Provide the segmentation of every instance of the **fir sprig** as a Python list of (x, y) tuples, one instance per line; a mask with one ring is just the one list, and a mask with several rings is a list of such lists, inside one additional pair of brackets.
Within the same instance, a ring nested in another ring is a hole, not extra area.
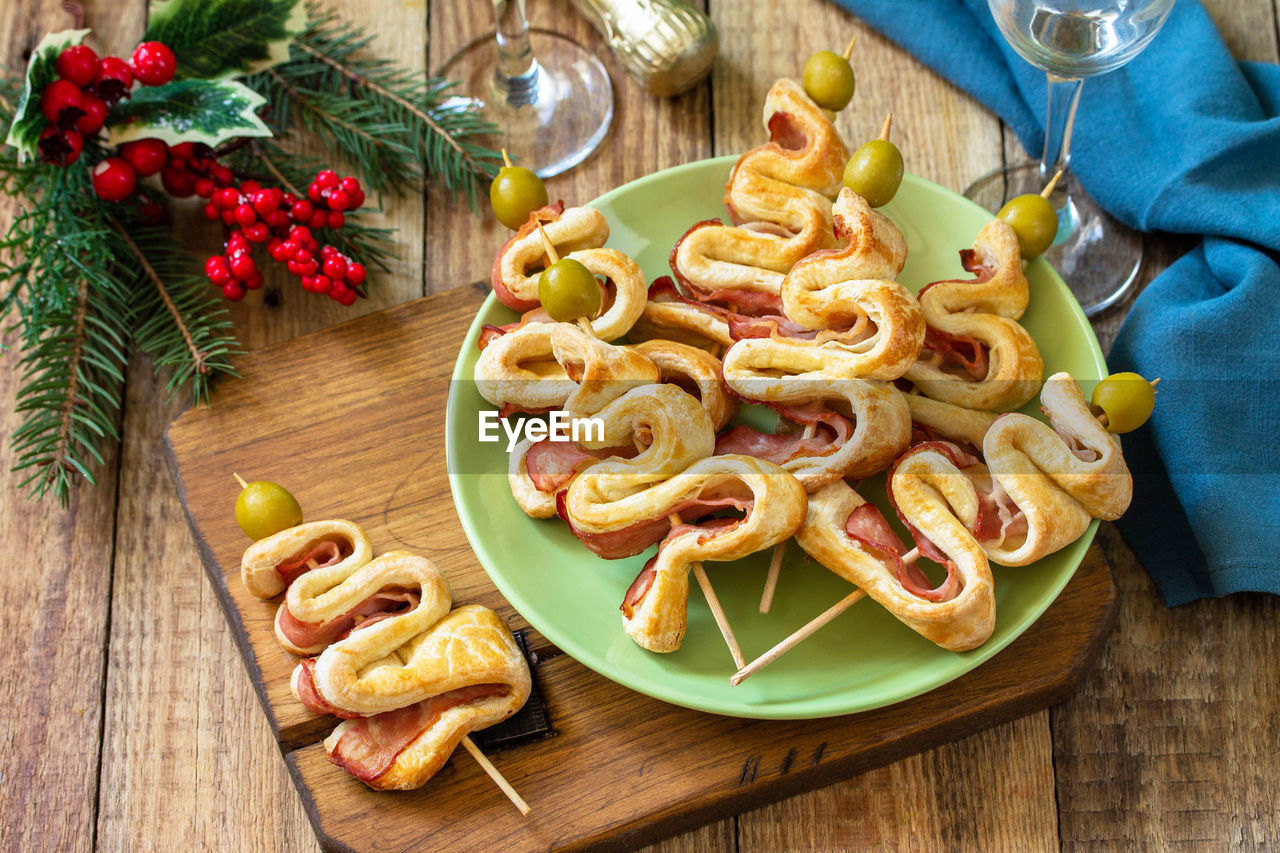
[(318, 135), (329, 148), (339, 150), (354, 164), (373, 190), (401, 195), (430, 179), (442, 184), (455, 199), (460, 193), (475, 210), (481, 186), (497, 172), (501, 156), (483, 144), (483, 138), (497, 130), (484, 120), (476, 103), (453, 95), (451, 81), (406, 71), (362, 51), (372, 39), (364, 31), (339, 20), (335, 13), (312, 7), (310, 25), (291, 45), (291, 60), (243, 81), (268, 99), (267, 121), (280, 136), (298, 127)]

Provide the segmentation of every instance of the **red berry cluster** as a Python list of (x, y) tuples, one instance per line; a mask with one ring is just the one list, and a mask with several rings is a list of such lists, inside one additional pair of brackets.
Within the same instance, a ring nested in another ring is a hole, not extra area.
[(126, 96), (135, 79), (147, 86), (162, 85), (172, 79), (176, 70), (176, 59), (171, 49), (159, 42), (144, 42), (137, 47), (128, 63), (117, 57), (99, 58), (93, 49), (85, 45), (75, 45), (65, 48), (57, 57), (55, 64), (59, 78), (46, 87), (40, 98), (40, 109), (49, 124), (41, 133), (38, 144), (44, 160), (63, 167), (76, 161), (83, 149), (84, 137), (96, 134), (104, 125), (110, 106)]
[(299, 199), (292, 194), (248, 180), (237, 186), (212, 187), (204, 211), (207, 218), (222, 221), (230, 230), (223, 255), (209, 258), (204, 269), (211, 283), (222, 288), (227, 298), (236, 301), (262, 284), (262, 276), (250, 254), (251, 245), (264, 243), (273, 260), (286, 264), (290, 273), (298, 277), (306, 291), (325, 294), (344, 305), (353, 304), (366, 277), (365, 267), (329, 246), (320, 247), (311, 230), (326, 227), (336, 230), (345, 224), (344, 210), (359, 206), (365, 196), (356, 178), (339, 178), (331, 169), (320, 172), (308, 191), (309, 199)]

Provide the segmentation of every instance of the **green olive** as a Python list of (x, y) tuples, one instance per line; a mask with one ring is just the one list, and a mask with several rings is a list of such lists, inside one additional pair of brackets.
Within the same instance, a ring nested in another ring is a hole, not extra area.
[(580, 262), (571, 258), (563, 258), (545, 269), (539, 277), (538, 288), (539, 301), (553, 319), (559, 322), (570, 322), (580, 317), (594, 319), (600, 311), (602, 302), (599, 283), (593, 274)]
[(240, 493), (235, 503), (235, 517), (242, 531), (252, 539), (259, 540), (302, 523), (303, 515), (300, 505), (291, 493), (279, 485), (264, 481), (256, 481), (247, 484)]
[(492, 209), (500, 222), (509, 229), (515, 230), (528, 221), (530, 214), (548, 203), (548, 193), (541, 179), (532, 170), (522, 167), (508, 166), (500, 169), (490, 186), (489, 195)]
[(1019, 241), (1022, 257), (1028, 260), (1038, 257), (1052, 245), (1058, 230), (1058, 218), (1056, 212), (1048, 200), (1037, 194), (1024, 194), (1009, 200), (997, 214), (998, 218), (1004, 220), (1014, 229)]
[(846, 165), (843, 178), (843, 184), (865, 199), (871, 207), (880, 207), (892, 200), (902, 181), (904, 166), (902, 155), (896, 145), (885, 139), (872, 139), (857, 149)]
[(804, 90), (815, 103), (822, 108), (838, 112), (850, 102), (855, 90), (855, 80), (854, 73), (848, 61), (837, 53), (827, 50), (812, 54), (805, 63), (802, 80)]
[(1107, 417), (1107, 429), (1114, 433), (1126, 433), (1136, 429), (1148, 420), (1154, 408), (1154, 388), (1151, 383), (1137, 373), (1123, 372), (1104, 377), (1095, 387), (1091, 399), (1093, 405), (1103, 410)]

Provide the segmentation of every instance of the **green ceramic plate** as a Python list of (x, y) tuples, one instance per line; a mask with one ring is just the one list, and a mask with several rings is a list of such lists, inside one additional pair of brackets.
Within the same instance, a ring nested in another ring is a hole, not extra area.
[[(463, 344), (453, 376), (447, 414), (447, 451), (451, 488), (462, 525), (483, 567), (509, 602), (555, 645), (595, 671), (625, 686), (672, 703), (714, 713), (755, 718), (795, 719), (842, 715), (895, 703), (942, 685), (968, 672), (1007, 646), (1047, 608), (1070, 579), (1092, 539), (1097, 522), (1076, 544), (1021, 569), (994, 566), (997, 621), (993, 636), (980, 648), (963, 654), (944, 651), (906, 627), (870, 599), (863, 599), (798, 647), (736, 688), (728, 683), (735, 668), (696, 584), (691, 584), (688, 631), (681, 649), (665, 656), (644, 651), (624, 634), (618, 609), (625, 591), (649, 555), (608, 562), (589, 553), (559, 520), (530, 520), (515, 505), (507, 485), (505, 444), (478, 443), (478, 412), (489, 408), (471, 382), (478, 353), (476, 343), (481, 324), (511, 322), (516, 316), (491, 295), (479, 312)], [(720, 200), (734, 157), (724, 157), (671, 168), (622, 186), (590, 203), (605, 213), (612, 229), (609, 245), (634, 256), (650, 280), (667, 272), (668, 252), (692, 222), (727, 215)], [(848, 584), (810, 559), (791, 543), (770, 614), (757, 613), (770, 553), (765, 552), (735, 563), (706, 563), (706, 569), (748, 660), (755, 658), (849, 593)], [(900, 281), (913, 290), (937, 279), (965, 277), (957, 252), (968, 245), (991, 215), (960, 196), (909, 174), (894, 201), (882, 209), (903, 231), (910, 253)], [(1032, 302), (1022, 321), (1041, 347), (1047, 374), (1066, 369), (1081, 381), (1087, 393), (1107, 368), (1092, 329), (1059, 276), (1042, 260), (1028, 265)], [(878, 484), (867, 491), (896, 524)]]

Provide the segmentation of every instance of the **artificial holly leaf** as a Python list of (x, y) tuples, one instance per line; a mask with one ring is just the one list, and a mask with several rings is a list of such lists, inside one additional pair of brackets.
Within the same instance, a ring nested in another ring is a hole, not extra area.
[(305, 0), (152, 0), (149, 25), (144, 35), (144, 41), (160, 41), (170, 47), (177, 59), (177, 78), (225, 79), (251, 74), (288, 60), (290, 42), (308, 25)]
[(108, 116), (109, 144), (113, 146), (141, 138), (157, 138), (171, 145), (191, 141), (215, 147), (226, 140), (238, 137), (270, 137), (272, 133), (255, 112), (266, 99), (239, 82), (228, 80), (185, 79), (173, 81), (162, 86), (134, 88), (130, 98), (114, 107)]
[(56, 60), (61, 51), (69, 46), (81, 44), (89, 29), (62, 31), (48, 34), (41, 40), (31, 54), (27, 69), (24, 88), (14, 113), (14, 117), (5, 142), (17, 148), (23, 158), (37, 155), (39, 137), (47, 122), (40, 109), (40, 98), (47, 86), (57, 79)]

